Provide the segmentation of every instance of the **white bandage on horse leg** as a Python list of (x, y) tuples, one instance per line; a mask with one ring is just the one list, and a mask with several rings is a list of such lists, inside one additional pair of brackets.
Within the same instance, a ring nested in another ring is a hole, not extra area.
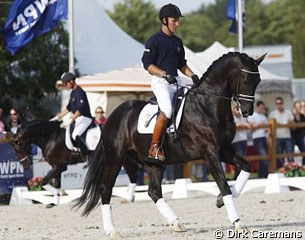
[(178, 218), (169, 206), (162, 197), (156, 203), (156, 205), (161, 214), (164, 216), (169, 224), (173, 224)]
[(105, 233), (108, 235), (114, 230), (113, 218), (112, 217), (111, 206), (109, 204), (105, 204), (101, 206), (102, 212), (103, 224)]
[(223, 197), (224, 204), (226, 208), (228, 216), (229, 219), (232, 224), (237, 220), (239, 219), (239, 217), (236, 209), (235, 206), (232, 195), (227, 195)]
[(128, 202), (131, 202), (133, 200), (135, 191), (136, 185), (135, 183), (131, 183), (128, 185), (127, 196), (126, 198)]
[(231, 187), (231, 191), (234, 198), (237, 198), (240, 194), (249, 178), (250, 174), (251, 173), (241, 170), (236, 180), (234, 185)]

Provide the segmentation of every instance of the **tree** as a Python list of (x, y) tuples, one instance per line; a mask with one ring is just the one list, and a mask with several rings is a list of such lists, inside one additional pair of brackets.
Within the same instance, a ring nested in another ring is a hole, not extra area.
[(111, 17), (123, 30), (140, 42), (143, 43), (147, 40), (148, 37), (160, 27), (160, 23), (158, 19), (158, 12), (150, 2), (144, 2), (141, 0), (126, 0), (122, 3), (118, 3), (114, 5), (114, 11), (108, 13)]

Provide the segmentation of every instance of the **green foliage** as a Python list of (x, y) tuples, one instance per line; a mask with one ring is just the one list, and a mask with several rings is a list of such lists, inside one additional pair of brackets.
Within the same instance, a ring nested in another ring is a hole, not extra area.
[[(305, 44), (302, 42), (305, 37), (305, 16), (304, 12), (305, 8), (305, 0), (273, 0), (269, 4), (265, 4), (260, 0), (246, 0), (246, 29), (244, 33), (244, 46), (257, 45), (284, 44), (288, 44), (292, 45), (293, 63), (295, 77), (305, 77)], [(183, 39), (185, 45), (194, 51), (202, 51), (212, 44), (214, 41), (218, 41), (227, 46), (236, 46), (237, 35), (227, 32), (231, 22), (226, 17), (226, 8), (227, 0), (215, 0), (215, 3), (207, 6), (203, 5), (198, 11), (187, 14), (181, 13), (186, 16), (181, 19), (181, 27), (176, 34)], [(117, 23), (121, 27), (129, 34), (141, 42), (144, 43), (159, 25), (157, 17), (159, 9), (155, 9), (149, 2), (142, 0), (126, 0), (121, 3), (116, 4), (111, 16)]]
[[(46, 117), (52, 114), (50, 109), (46, 109), (42, 105), (43, 101), (51, 96), (56, 95), (57, 91), (55, 87), (55, 82), (68, 67), (68, 35), (61, 24), (58, 27), (51, 31), (34, 39), (29, 43), (18, 51), (15, 56), (11, 56), (5, 47), (2, 35), (0, 35), (0, 106), (4, 109), (4, 113), (7, 113), (11, 107), (18, 107), (21, 111), (23, 115), (34, 117)], [(4, 5), (0, 7), (0, 25), (4, 26), (9, 5)]]
[(158, 12), (150, 2), (144, 2), (140, 0), (127, 0), (122, 3), (115, 4), (113, 13), (109, 13), (113, 20), (118, 23), (120, 27), (130, 35), (140, 42), (144, 43), (150, 35), (158, 29), (160, 25), (158, 18)]

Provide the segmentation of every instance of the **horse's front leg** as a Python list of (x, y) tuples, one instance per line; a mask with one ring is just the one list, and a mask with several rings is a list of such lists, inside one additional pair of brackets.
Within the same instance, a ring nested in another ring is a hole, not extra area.
[(164, 199), (163, 197), (161, 184), (164, 171), (165, 168), (162, 166), (151, 166), (145, 165), (144, 167), (150, 178), (148, 193), (151, 198), (155, 203), (159, 211), (162, 215), (167, 221), (175, 232), (185, 232), (186, 230), (183, 225), (179, 222), (178, 218), (170, 207)]
[[(226, 147), (228, 148), (224, 149), (221, 158), (224, 162), (229, 164), (233, 164), (240, 168), (241, 170), (234, 184), (231, 188), (231, 191), (234, 198), (238, 198), (242, 191), (245, 185), (249, 178), (251, 170), (251, 167), (249, 163), (242, 157), (237, 153), (236, 154), (232, 147)], [(219, 208), (223, 206), (224, 205), (222, 196), (220, 193), (217, 198), (216, 206)]]
[(47, 174), (46, 177), (45, 175), (42, 181), (42, 186), (48, 184), (53, 178), (57, 179), (61, 178), (61, 173), (66, 170), (67, 170), (67, 166), (59, 166), (55, 165)]
[(225, 177), (225, 175), (220, 161), (218, 156), (215, 154), (211, 154), (209, 158), (208, 156), (208, 160), (210, 167), (210, 171), (216, 183), (219, 188), (220, 192), (223, 197), (223, 201), (226, 208), (229, 220), (235, 227), (236, 229), (240, 228), (240, 218), (238, 214), (234, 203), (232, 194), (229, 186)]

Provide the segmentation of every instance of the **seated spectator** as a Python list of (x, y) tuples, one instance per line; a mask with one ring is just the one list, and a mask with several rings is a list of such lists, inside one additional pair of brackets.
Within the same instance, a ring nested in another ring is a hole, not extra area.
[(104, 111), (102, 107), (98, 106), (95, 110), (95, 115), (94, 122), (98, 125), (102, 127), (105, 123), (106, 123), (107, 119), (104, 115), (105, 112)]
[(22, 124), (21, 122), (19, 113), (17, 109), (15, 108), (11, 108), (10, 113), (10, 118), (9, 122), (7, 126), (8, 129), (7, 130), (14, 134), (16, 134), (19, 129), (21, 128)]

